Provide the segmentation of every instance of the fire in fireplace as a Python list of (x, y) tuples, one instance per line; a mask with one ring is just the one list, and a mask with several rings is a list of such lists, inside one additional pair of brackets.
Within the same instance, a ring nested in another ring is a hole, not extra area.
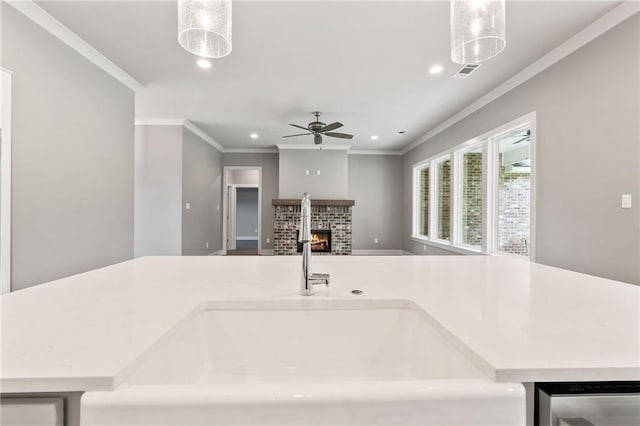
[[(331, 253), (331, 230), (311, 230), (311, 251), (314, 252), (327, 253)], [(302, 244), (298, 242), (297, 245), (297, 252), (300, 253), (302, 252)], [(298, 241), (299, 235), (299, 231), (296, 231), (296, 241)]]

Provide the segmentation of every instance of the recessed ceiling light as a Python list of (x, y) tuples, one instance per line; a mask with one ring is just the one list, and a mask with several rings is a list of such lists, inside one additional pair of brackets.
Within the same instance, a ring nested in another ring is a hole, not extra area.
[(196, 63), (200, 68), (207, 69), (211, 68), (211, 62), (208, 60), (203, 58), (199, 58)]
[(443, 73), (441, 72), (445, 69), (444, 68), (442, 65), (436, 64), (437, 65), (433, 65), (429, 70), (429, 73), (433, 75)]
[(372, 135), (370, 139), (373, 140), (377, 140), (380, 138), (376, 135)]
[(256, 133), (251, 133), (250, 136), (251, 139), (256, 139), (260, 136)]

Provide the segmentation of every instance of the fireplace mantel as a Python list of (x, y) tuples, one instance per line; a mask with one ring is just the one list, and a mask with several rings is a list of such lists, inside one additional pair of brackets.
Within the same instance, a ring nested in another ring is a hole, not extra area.
[[(311, 206), (332, 206), (351, 207), (355, 205), (355, 200), (327, 200), (311, 199)], [(301, 202), (301, 199), (272, 199), (272, 205), (277, 206), (300, 206)]]

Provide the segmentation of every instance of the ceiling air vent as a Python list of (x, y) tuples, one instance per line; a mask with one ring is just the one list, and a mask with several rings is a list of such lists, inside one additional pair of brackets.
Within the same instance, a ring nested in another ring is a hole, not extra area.
[(466, 64), (452, 77), (457, 78), (466, 78), (480, 66), (480, 64)]

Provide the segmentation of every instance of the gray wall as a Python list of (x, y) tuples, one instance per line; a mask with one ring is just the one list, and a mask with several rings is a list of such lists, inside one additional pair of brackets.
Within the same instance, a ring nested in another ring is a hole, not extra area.
[[(402, 249), (402, 160), (400, 156), (362, 155), (348, 155), (349, 174), (348, 197), (355, 200), (355, 205), (353, 209), (353, 249)], [(377, 236), (378, 244), (373, 242)]]
[(278, 198), (279, 157), (277, 153), (260, 154), (246, 153), (225, 153), (223, 156), (223, 166), (249, 166), (262, 167), (262, 249), (273, 249), (274, 209), (271, 201)]
[[(312, 199), (346, 199), (348, 195), (348, 156), (346, 150), (281, 150), (279, 156), (279, 171), (280, 175), (279, 186), (279, 197), (284, 199), (289, 198), (301, 198), (304, 192), (309, 192)], [(321, 174), (317, 175), (316, 170), (320, 170)], [(309, 170), (309, 176), (304, 172)]]
[(236, 211), (236, 237), (258, 237), (258, 188), (237, 188)]
[(259, 173), (257, 169), (237, 169), (235, 170), (230, 170), (227, 183), (236, 184), (244, 184), (259, 185)]
[(13, 289), (19, 289), (130, 259), (133, 255), (134, 121), (134, 93), (8, 5), (2, 3), (2, 65), (13, 72), (13, 140), (12, 273)]
[[(217, 149), (187, 129), (183, 129), (182, 182), (182, 255), (208, 255), (222, 248), (221, 237), (221, 221), (222, 207), (221, 203), (222, 169), (221, 159), (222, 155)], [(190, 203), (190, 210), (185, 210), (185, 203)]]
[(571, 270), (633, 283), (640, 283), (640, 217), (637, 201), (631, 210), (620, 209), (620, 195), (630, 192), (635, 200), (640, 200), (640, 164), (638, 119), (640, 115), (639, 28), (640, 18), (637, 14), (536, 76), (408, 153), (403, 159), (404, 215), (403, 245), (405, 249), (419, 254), (422, 246), (412, 243), (408, 237), (411, 231), (411, 166), (417, 162), (532, 111), (537, 111), (537, 164), (536, 253), (538, 262)]
[[(136, 129), (135, 188), (135, 257), (151, 255), (208, 255), (221, 249), (221, 218), (222, 154), (208, 143), (182, 126), (169, 126), (137, 125)], [(186, 203), (190, 203), (190, 209), (186, 210)]]
[(135, 130), (135, 228), (134, 253), (136, 257), (148, 255), (180, 255), (182, 251), (182, 175), (183, 171), (182, 134), (183, 130), (182, 126), (148, 126), (136, 125)]

